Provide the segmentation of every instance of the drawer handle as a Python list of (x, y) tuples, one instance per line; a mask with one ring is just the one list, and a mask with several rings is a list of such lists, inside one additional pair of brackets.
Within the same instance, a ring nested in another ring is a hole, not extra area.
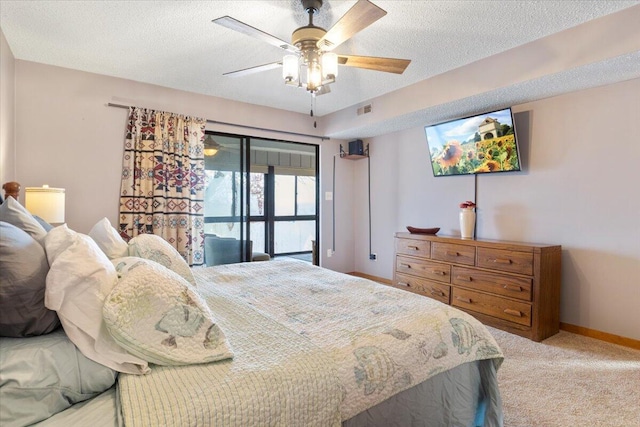
[(433, 296), (434, 295), (438, 296), (443, 297), (445, 296), (444, 292), (437, 290), (435, 290), (431, 289), (430, 292)]
[(472, 276), (458, 276), (456, 277), (460, 280), (471, 282), (473, 280)]
[(523, 291), (522, 287), (513, 285), (507, 285), (509, 284), (503, 286), (503, 288), (507, 290), (517, 292), (521, 292)]
[(520, 311), (511, 309), (504, 309), (504, 313), (507, 314), (518, 317), (522, 317), (523, 314)]
[(512, 260), (510, 259), (494, 259), (493, 261), (494, 263), (503, 264), (512, 264)]
[(460, 256), (460, 253), (458, 252), (446, 251), (446, 255), (453, 256)]
[(457, 300), (470, 304), (472, 303), (472, 300), (470, 298), (466, 298), (458, 296), (459, 297), (456, 297)]
[(409, 264), (404, 263), (400, 263), (400, 266), (406, 268), (411, 268), (411, 265)]
[(397, 285), (408, 287), (410, 287), (410, 284), (409, 283), (401, 282), (397, 282)]
[(407, 246), (408, 249), (417, 250), (415, 251), (419, 250), (419, 247), (417, 246), (410, 245), (412, 246)]
[(447, 274), (443, 271), (435, 270), (430, 271), (434, 274), (441, 275), (443, 276)]

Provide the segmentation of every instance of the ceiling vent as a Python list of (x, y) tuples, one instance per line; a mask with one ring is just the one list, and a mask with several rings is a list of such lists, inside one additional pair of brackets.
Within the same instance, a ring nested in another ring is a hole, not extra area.
[(357, 109), (357, 115), (367, 114), (372, 112), (372, 106), (373, 105), (369, 104)]

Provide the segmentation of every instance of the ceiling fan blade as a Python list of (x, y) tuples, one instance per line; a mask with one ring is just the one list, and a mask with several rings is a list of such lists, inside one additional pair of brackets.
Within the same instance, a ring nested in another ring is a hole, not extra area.
[(388, 13), (368, 0), (360, 0), (342, 16), (317, 43), (318, 48), (325, 50), (331, 50), (333, 49), (373, 23)]
[(294, 53), (298, 52), (297, 48), (289, 43), (282, 40), (276, 37), (233, 18), (229, 16), (225, 16), (212, 20), (212, 22), (230, 29), (261, 40), (272, 45)]
[(243, 69), (225, 73), (222, 75), (234, 77), (239, 77), (243, 76), (273, 69), (277, 68), (282, 66), (282, 62), (273, 62), (275, 63), (270, 63)]
[(411, 60), (392, 58), (346, 55), (338, 55), (338, 64), (347, 66), (367, 69), (398, 74), (402, 74), (411, 62)]

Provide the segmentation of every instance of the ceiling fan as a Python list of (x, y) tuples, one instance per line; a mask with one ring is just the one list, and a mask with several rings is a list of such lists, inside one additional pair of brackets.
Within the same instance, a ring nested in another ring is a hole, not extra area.
[(338, 71), (338, 65), (402, 74), (411, 61), (406, 59), (389, 58), (334, 54), (332, 50), (385, 15), (385, 11), (368, 0), (360, 0), (339, 19), (328, 31), (313, 24), (313, 17), (322, 6), (324, 0), (301, 0), (302, 5), (309, 16), (309, 24), (293, 31), (291, 44), (229, 16), (214, 19), (212, 22), (261, 40), (285, 50), (289, 53), (280, 61), (225, 73), (222, 75), (241, 76), (277, 68), (282, 66), (284, 79), (286, 84), (303, 87), (314, 95), (319, 95), (330, 92), (329, 84), (335, 82)]

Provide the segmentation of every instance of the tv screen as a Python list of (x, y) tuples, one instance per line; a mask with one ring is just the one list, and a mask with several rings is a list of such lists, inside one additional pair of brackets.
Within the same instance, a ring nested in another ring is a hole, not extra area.
[(433, 125), (425, 126), (425, 130), (434, 177), (444, 176), (487, 173), (520, 171), (520, 162), (516, 135), (511, 108), (486, 113)]

